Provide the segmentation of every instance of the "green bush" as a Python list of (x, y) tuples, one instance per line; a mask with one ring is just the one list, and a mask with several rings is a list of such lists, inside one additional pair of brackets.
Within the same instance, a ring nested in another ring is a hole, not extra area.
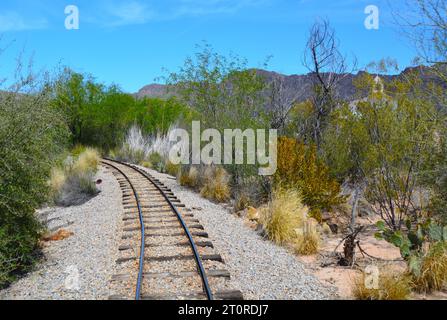
[(63, 112), (67, 120), (72, 136), (72, 143), (90, 145), (106, 151), (119, 147), (122, 143), (129, 128), (135, 123), (142, 129), (144, 134), (154, 134), (158, 132), (163, 133), (177, 120), (187, 114), (187, 109), (174, 98), (166, 100), (153, 98), (137, 99), (133, 95), (125, 93), (115, 85), (109, 86), (96, 82), (91, 75), (77, 73), (67, 68), (54, 86), (52, 104), (56, 109)]
[(149, 155), (148, 159), (154, 169), (160, 172), (164, 172), (165, 170), (165, 162), (163, 158), (159, 153), (155, 152), (154, 152)]
[[(51, 168), (57, 160), (58, 156), (64, 149), (68, 134), (62, 115), (49, 105), (50, 95), (48, 91), (43, 89), (39, 91), (39, 83), (18, 83), (15, 91), (8, 89), (0, 92), (0, 287), (4, 287), (14, 280), (18, 274), (26, 271), (31, 267), (35, 257), (34, 253), (38, 247), (38, 239), (42, 228), (34, 216), (35, 209), (48, 199), (48, 187), (47, 182)], [(32, 86), (32, 94), (20, 94), (16, 92), (24, 92)]]
[(40, 236), (43, 227), (38, 223), (33, 214), (24, 214), (8, 218), (5, 222), (0, 225), (0, 288), (3, 288), (21, 274), (29, 270), (38, 256), (37, 247), (37, 240)]

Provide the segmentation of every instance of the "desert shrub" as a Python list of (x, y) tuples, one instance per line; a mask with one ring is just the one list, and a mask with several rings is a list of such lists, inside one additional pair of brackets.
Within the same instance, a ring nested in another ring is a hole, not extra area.
[(275, 183), (291, 188), (296, 188), (300, 191), (302, 200), (305, 205), (309, 207), (312, 216), (319, 220), (322, 211), (331, 211), (333, 207), (339, 205), (345, 201), (344, 197), (340, 196), (341, 188), (337, 181), (331, 178), (327, 166), (317, 158), (316, 148), (313, 146), (307, 146), (291, 138), (283, 137), (278, 138), (278, 167), (275, 176)]
[(365, 285), (365, 273), (354, 279), (352, 286), (352, 292), (355, 298), (359, 300), (407, 300), (411, 292), (411, 278), (405, 274), (400, 274), (394, 271), (384, 269), (380, 272), (379, 277), (378, 289), (368, 288)]
[(80, 144), (77, 144), (72, 148), (71, 153), (73, 157), (77, 157), (81, 154), (86, 150), (86, 148), (85, 146)]
[(144, 136), (139, 126), (133, 125), (127, 132), (123, 143), (120, 148), (114, 150), (114, 155), (110, 154), (111, 157), (121, 161), (137, 164), (139, 164), (146, 159), (149, 152), (149, 139)]
[(205, 169), (204, 176), (204, 181), (203, 186), (200, 192), (203, 197), (219, 202), (225, 202), (230, 199), (231, 193), (229, 182), (230, 178), (228, 174), (223, 167), (209, 167)]
[(151, 162), (147, 161), (142, 161), (140, 165), (146, 168), (153, 168), (153, 166)]
[(249, 196), (245, 193), (243, 192), (236, 194), (234, 208), (235, 212), (238, 212), (243, 210), (246, 209), (251, 206), (251, 200)]
[(98, 151), (94, 149), (90, 148), (85, 148), (83, 152), (79, 154), (76, 161), (73, 166), (72, 170), (81, 173), (87, 172), (91, 172), (95, 173), (97, 170), (100, 163), (100, 155)]
[[(62, 114), (50, 106), (50, 94), (47, 89), (50, 85), (44, 78), (42, 82), (32, 74), (23, 74), (20, 62), (16, 79), (9, 78), (7, 82), (0, 80), (0, 288), (5, 287), (19, 275), (31, 268), (36, 257), (35, 253), (38, 248), (38, 240), (43, 228), (35, 218), (35, 210), (48, 200), (49, 190), (47, 182), (51, 169), (64, 149), (69, 136), (67, 127)], [(4, 83), (12, 83), (11, 87), (6, 87)], [(4, 80), (7, 75), (2, 74), (0, 78)]]
[(305, 219), (302, 223), (302, 227), (296, 230), (296, 237), (294, 241), (294, 248), (296, 253), (302, 255), (309, 255), (317, 253), (319, 248), (320, 242), (320, 235), (317, 229), (318, 222), (312, 218), (310, 219)]
[(234, 207), (235, 212), (247, 209), (249, 206), (258, 207), (267, 202), (269, 198), (269, 191), (268, 178), (256, 175), (240, 178), (232, 183), (232, 196), (235, 200)]
[(149, 154), (148, 159), (151, 164), (152, 164), (152, 168), (160, 172), (164, 172), (165, 170), (165, 161), (162, 156), (158, 153), (157, 152), (153, 152)]
[(51, 186), (54, 203), (61, 206), (66, 206), (79, 205), (87, 201), (98, 192), (94, 178), (99, 165), (100, 159), (99, 154), (95, 149), (88, 148), (76, 158), (69, 156), (64, 162), (63, 168), (57, 167), (53, 168), (50, 176), (49, 185)]
[(138, 149), (132, 149), (132, 148), (129, 144), (125, 143), (124, 143), (121, 148), (114, 152), (113, 157), (111, 153), (110, 155), (111, 157), (117, 160), (131, 163), (138, 164), (142, 163), (145, 159), (145, 155), (144, 150)]
[(399, 248), (402, 257), (407, 262), (409, 274), (413, 277), (413, 283), (415, 290), (422, 292), (428, 292), (440, 289), (446, 285), (447, 277), (447, 227), (434, 220), (430, 219), (423, 220), (415, 223), (408, 219), (406, 222), (406, 228), (397, 231), (386, 225), (384, 221), (380, 221), (376, 224), (379, 231), (376, 234), (376, 238), (385, 240)]
[(169, 161), (167, 161), (165, 169), (166, 173), (172, 176), (176, 177), (178, 174), (180, 170), (180, 165), (176, 165), (172, 163)]
[(183, 186), (192, 187), (190, 188), (195, 188), (199, 187), (199, 172), (197, 168), (193, 166), (189, 167), (181, 168), (181, 172), (179, 178), (179, 183)]
[(80, 205), (84, 203), (90, 199), (90, 198), (98, 193), (98, 189), (94, 180), (95, 175), (92, 171), (82, 172), (77, 172), (73, 171), (68, 174), (67, 179), (62, 187), (56, 195), (54, 199), (56, 204), (62, 206), (66, 207), (76, 205)]
[(447, 244), (443, 242), (432, 243), (429, 249), (420, 262), (419, 271), (416, 273), (412, 273), (412, 282), (413, 288), (417, 291), (426, 293), (428, 292), (442, 290), (447, 284)]
[(277, 243), (282, 244), (295, 238), (296, 234), (296, 229), (299, 228), (304, 219), (308, 209), (301, 203), (301, 196), (298, 191), (292, 189), (288, 190), (278, 189), (272, 193), (272, 199), (265, 207), (261, 208), (261, 222), (266, 232), (269, 239)]
[(28, 213), (13, 217), (8, 217), (7, 221), (4, 216), (0, 225), (0, 288), (3, 288), (23, 273), (29, 270), (39, 256), (38, 249), (38, 240), (44, 230), (33, 214)]
[(48, 182), (48, 183), (53, 196), (54, 195), (60, 191), (64, 185), (66, 181), (66, 176), (64, 170), (58, 167), (55, 167), (51, 169), (50, 178)]
[(154, 134), (160, 131), (164, 133), (171, 124), (188, 113), (186, 108), (175, 98), (166, 99), (154, 98), (148, 98), (140, 99), (123, 91), (115, 85), (107, 86), (96, 81), (91, 75), (78, 73), (66, 68), (53, 86), (52, 101), (53, 106), (65, 114), (72, 136), (72, 142), (88, 145), (107, 150), (119, 147), (126, 138), (126, 134), (134, 122), (140, 127), (145, 134)]

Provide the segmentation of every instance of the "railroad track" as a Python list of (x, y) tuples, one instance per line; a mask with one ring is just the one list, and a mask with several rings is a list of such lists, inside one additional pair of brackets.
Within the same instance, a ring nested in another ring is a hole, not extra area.
[(102, 165), (111, 170), (120, 184), (124, 209), (121, 240), (119, 247), (119, 257), (116, 262), (115, 273), (112, 277), (110, 287), (112, 293), (109, 299), (118, 300), (126, 299), (147, 300), (183, 300), (187, 299), (208, 300), (218, 299), (229, 300), (238, 300), (243, 299), (241, 291), (231, 288), (230, 274), (226, 269), (222, 257), (214, 252), (214, 247), (203, 227), (188, 208), (177, 199), (173, 192), (145, 171), (133, 165), (108, 159), (102, 159)]

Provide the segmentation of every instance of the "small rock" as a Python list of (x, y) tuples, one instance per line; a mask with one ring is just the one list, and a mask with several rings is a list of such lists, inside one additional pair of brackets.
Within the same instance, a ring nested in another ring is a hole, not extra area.
[(60, 241), (70, 237), (70, 236), (74, 235), (74, 233), (66, 230), (64, 229), (62, 229), (58, 231), (57, 232), (47, 236), (45, 236), (41, 239), (46, 242), (51, 241)]

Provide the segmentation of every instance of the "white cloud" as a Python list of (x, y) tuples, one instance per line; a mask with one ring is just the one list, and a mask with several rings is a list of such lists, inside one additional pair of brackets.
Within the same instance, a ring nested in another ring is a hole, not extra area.
[(0, 13), (0, 32), (17, 31), (32, 30), (39, 29), (43, 29), (47, 27), (48, 23), (46, 19), (28, 19), (13, 11), (8, 12)]
[(257, 6), (271, 0), (174, 0), (169, 0), (157, 2), (153, 2), (151, 7), (141, 1), (132, 0), (126, 2), (108, 1), (103, 3), (102, 7), (103, 13), (99, 16), (87, 18), (92, 22), (99, 23), (107, 27), (113, 27), (129, 25), (144, 24), (150, 21), (162, 21), (179, 19), (184, 17), (193, 16), (203, 16), (215, 14), (229, 14), (234, 13), (246, 7)]
[(154, 14), (146, 5), (136, 1), (133, 1), (122, 4), (114, 5), (109, 5), (107, 12), (112, 16), (112, 20), (106, 25), (110, 26), (119, 26), (137, 24), (143, 24), (147, 22), (153, 18)]
[(265, 3), (269, 0), (181, 0), (182, 5), (177, 7), (175, 11), (174, 11), (177, 17), (182, 16), (193, 15), (195, 16), (200, 15), (221, 14), (225, 14), (234, 13), (244, 8), (257, 6)]

